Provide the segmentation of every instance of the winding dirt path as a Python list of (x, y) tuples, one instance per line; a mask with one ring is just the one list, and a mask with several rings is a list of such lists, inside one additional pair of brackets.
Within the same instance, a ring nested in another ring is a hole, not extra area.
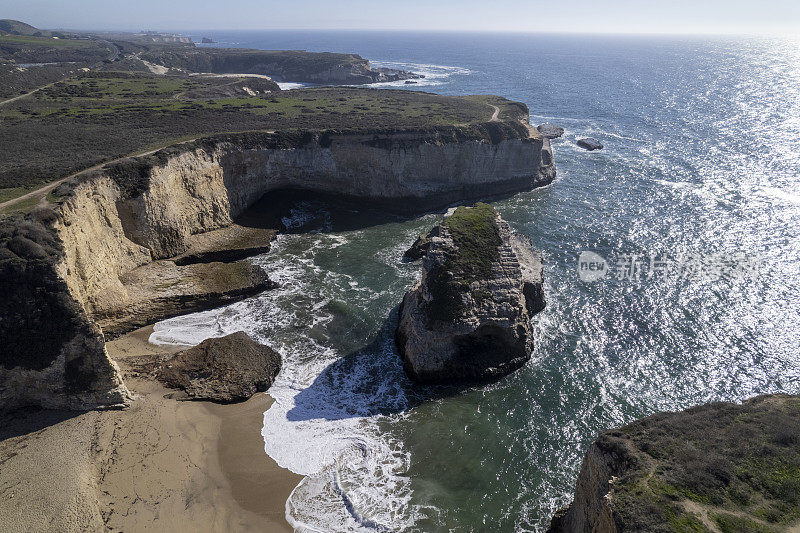
[[(29, 192), (13, 199), (0, 203), (0, 211), (31, 198), (40, 197), (39, 205), (47, 204), (46, 195), (60, 184), (70, 179), (91, 171), (98, 170), (106, 165), (114, 163), (130, 157), (141, 157), (150, 155), (160, 150), (171, 146), (175, 146), (192, 142), (205, 137), (214, 136), (211, 134), (196, 137), (178, 142), (171, 142), (146, 151), (130, 154), (117, 158), (105, 161), (93, 166), (74, 173)], [(273, 130), (252, 130), (272, 134), (276, 132)]]
[(61, 79), (50, 83), (46, 85), (39, 87), (31, 91), (6, 100), (0, 101), (0, 106), (25, 98), (34, 94), (39, 91), (50, 87), (58, 83), (67, 79), (72, 76), (68, 76)]
[(23, 195), (7, 201), (0, 203), (0, 210), (3, 210), (18, 203), (41, 195), (40, 204), (44, 202), (47, 194), (59, 185), (64, 182), (79, 175), (99, 169), (108, 164), (114, 163), (130, 157), (140, 157), (150, 155), (164, 148), (178, 144), (182, 144), (194, 141), (202, 137), (198, 137), (177, 143), (169, 143), (154, 149), (143, 152), (139, 152), (103, 162), (93, 166), (74, 173)]
[(493, 108), (494, 112), (490, 120), (490, 122), (497, 122), (499, 121), (499, 117), (500, 109), (499, 107), (491, 104), (486, 104)]
[(0, 203), (0, 211), (15, 204), (41, 195), (41, 200), (45, 199), (47, 194), (63, 182), (84, 173), (97, 170), (108, 164), (116, 162), (129, 157), (150, 155), (163, 148), (171, 145), (166, 145), (146, 152), (138, 153), (103, 162), (93, 166), (74, 173), (23, 195), (7, 201)]

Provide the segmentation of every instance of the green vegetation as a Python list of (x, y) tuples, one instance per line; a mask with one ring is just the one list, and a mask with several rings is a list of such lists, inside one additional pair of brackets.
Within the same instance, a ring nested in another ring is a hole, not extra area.
[[(427, 274), (428, 289), (432, 297), (426, 311), (430, 320), (449, 321), (457, 317), (462, 311), (462, 294), (469, 291), (471, 283), (491, 277), (492, 271), (492, 263), (500, 259), (498, 248), (502, 243), (496, 221), (496, 211), (489, 204), (478, 203), (471, 207), (458, 207), (453, 214), (444, 221), (453, 239), (456, 249), (448, 254), (444, 263), (433, 268)], [(478, 302), (490, 296), (487, 292), (479, 289), (472, 295)]]
[(108, 43), (86, 38), (76, 39), (41, 36), (4, 34), (0, 36), (0, 59), (15, 61), (19, 64), (36, 63), (66, 62), (96, 63), (108, 58), (112, 55), (112, 46)]
[(614, 485), (614, 507), (626, 524), (635, 525), (643, 530), (660, 531), (658, 524), (670, 524), (673, 531), (695, 531), (696, 518), (685, 510), (683, 501), (707, 510), (721, 531), (765, 533), (780, 531), (800, 521), (800, 397), (779, 396), (755, 399), (741, 406), (720, 403), (694, 408), (685, 412), (654, 415), (621, 429), (605, 433), (597, 440), (602, 449), (619, 454), (626, 467)]
[(41, 48), (86, 48), (93, 47), (94, 43), (89, 40), (60, 39), (51, 37), (32, 36), (26, 35), (12, 35), (0, 35), (0, 49), (5, 48), (10, 48), (16, 45), (24, 45), (27, 49), (28, 47)]
[(284, 80), (303, 82), (318, 82), (315, 76), (325, 72), (337, 70), (343, 71), (361, 67), (365, 76), (369, 74), (367, 70), (368, 62), (356, 54), (330, 53), (311, 53), (304, 51), (272, 51), (226, 48), (198, 48), (190, 46), (176, 47), (155, 46), (145, 45), (140, 58), (151, 63), (192, 72), (235, 73), (264, 73), (265, 69), (272, 75)]
[[(156, 148), (176, 141), (217, 134), (247, 131), (424, 129), (433, 127), (485, 123), (493, 113), (484, 97), (449, 97), (420, 92), (342, 87), (263, 92), (270, 89), (269, 80), (240, 77), (178, 77), (126, 72), (88, 72), (41, 90), (32, 95), (0, 107), (0, 143), (5, 149), (0, 165), (0, 196), (55, 180), (97, 164), (150, 148)], [(515, 112), (516, 104), (500, 99), (509, 113)], [(255, 96), (250, 96), (244, 87), (265, 93)]]
[(713, 516), (714, 521), (722, 533), (775, 533), (778, 531), (776, 528), (756, 522), (748, 518), (733, 515), (725, 513), (720, 513)]

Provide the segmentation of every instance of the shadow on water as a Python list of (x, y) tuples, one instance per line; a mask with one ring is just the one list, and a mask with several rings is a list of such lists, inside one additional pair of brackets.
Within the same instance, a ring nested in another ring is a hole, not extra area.
[(413, 409), (423, 403), (457, 395), (478, 385), (471, 383), (448, 385), (424, 385), (411, 381), (404, 372), (402, 361), (394, 342), (394, 334), (398, 321), (399, 304), (391, 312), (372, 341), (363, 347), (339, 358), (324, 369), (309, 386), (298, 393), (294, 398), (294, 407), (287, 412), (287, 419), (294, 422), (318, 419), (336, 420), (394, 414)]

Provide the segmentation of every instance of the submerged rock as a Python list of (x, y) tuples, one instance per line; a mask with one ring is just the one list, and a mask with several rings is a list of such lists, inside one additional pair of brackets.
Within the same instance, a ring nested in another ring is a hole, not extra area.
[(602, 143), (594, 138), (585, 138), (577, 140), (577, 145), (589, 151), (599, 150), (603, 148)]
[(255, 342), (245, 332), (237, 332), (224, 337), (208, 339), (194, 347), (178, 353), (164, 363), (157, 371), (157, 378), (168, 387), (184, 390), (188, 399), (213, 401), (226, 403), (246, 400), (257, 392), (266, 391), (272, 384), (281, 367), (281, 356), (270, 348)]
[(449, 211), (442, 223), (431, 231), (414, 250), (413, 256), (423, 254), (422, 280), (407, 293), (402, 302), (396, 340), (407, 374), (414, 380), (425, 382), (477, 381), (497, 378), (522, 366), (530, 357), (532, 346), (531, 316), (544, 308), (541, 253), (533, 249), (528, 238), (512, 231), (491, 206), (480, 203), (472, 207), (462, 207)]
[(624, 427), (603, 432), (587, 450), (577, 482), (573, 503), (555, 514), (549, 533), (585, 531), (602, 532), (741, 531), (766, 532), (792, 530), (790, 526), (797, 523), (800, 496), (800, 396), (778, 395), (756, 397), (739, 404), (717, 402), (692, 408), (682, 412), (656, 414)]
[(555, 125), (550, 123), (544, 123), (537, 126), (537, 130), (545, 137), (549, 139), (553, 139), (561, 137), (565, 132), (564, 128)]

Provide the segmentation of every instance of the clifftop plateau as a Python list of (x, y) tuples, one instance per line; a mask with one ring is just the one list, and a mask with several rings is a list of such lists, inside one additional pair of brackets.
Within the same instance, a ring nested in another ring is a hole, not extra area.
[(800, 397), (779, 394), (754, 398), (739, 404), (718, 402), (691, 408), (683, 412), (655, 414), (624, 427), (603, 432), (589, 447), (577, 482), (574, 501), (555, 516), (550, 529), (551, 533), (585, 531), (601, 533), (632, 532), (712, 532), (716, 533), (797, 531), (800, 526)]

